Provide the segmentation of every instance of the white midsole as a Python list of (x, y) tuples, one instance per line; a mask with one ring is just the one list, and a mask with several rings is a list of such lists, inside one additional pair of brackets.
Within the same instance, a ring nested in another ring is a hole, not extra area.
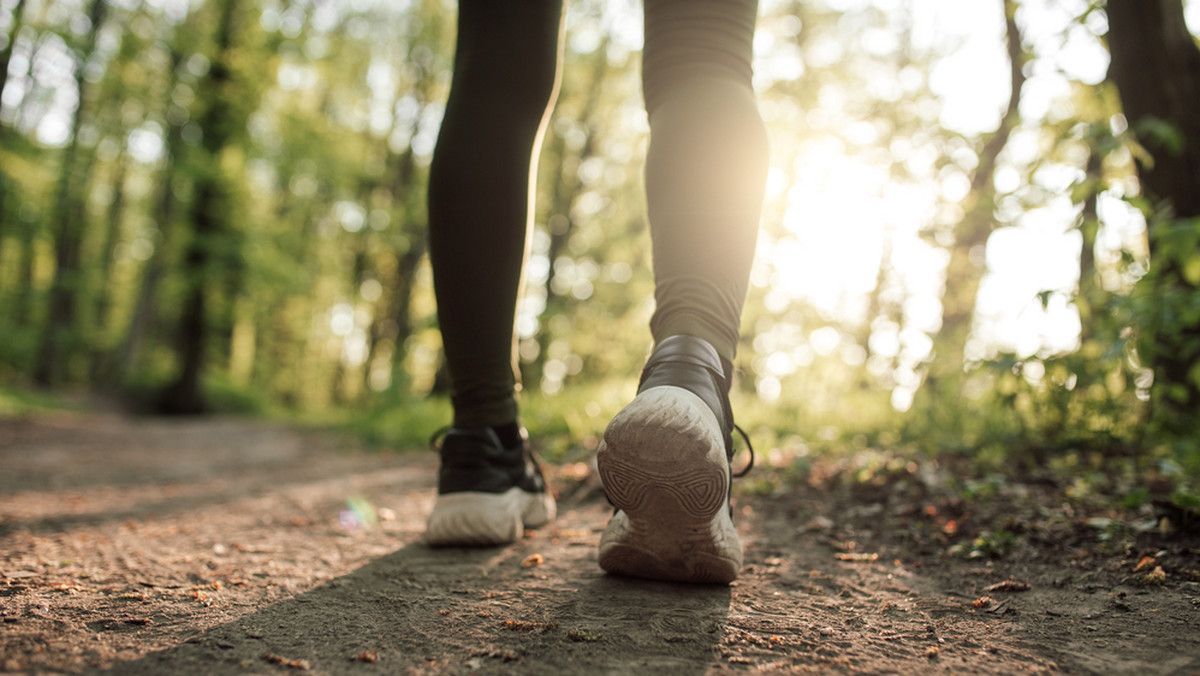
[(553, 498), (547, 493), (530, 493), (514, 486), (504, 493), (460, 492), (438, 496), (427, 524), (425, 539), (430, 545), (483, 545), (513, 542), (523, 536), (524, 529), (540, 527), (555, 517), (556, 508)]

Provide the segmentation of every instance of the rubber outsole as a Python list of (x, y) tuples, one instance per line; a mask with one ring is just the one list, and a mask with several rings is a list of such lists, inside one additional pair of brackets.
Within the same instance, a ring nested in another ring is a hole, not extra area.
[(493, 546), (511, 543), (523, 537), (526, 528), (538, 528), (554, 518), (556, 509), (554, 498), (547, 493), (529, 493), (515, 486), (504, 493), (460, 492), (437, 496), (433, 510), (428, 520), (424, 539), (430, 546)]
[(617, 510), (601, 539), (598, 564), (610, 573), (660, 580), (720, 584), (736, 579), (743, 561), (742, 547), (727, 507), (730, 473), (719, 423), (710, 408), (696, 395), (679, 387), (665, 386), (644, 390), (610, 422), (598, 452), (597, 465), (606, 494)]

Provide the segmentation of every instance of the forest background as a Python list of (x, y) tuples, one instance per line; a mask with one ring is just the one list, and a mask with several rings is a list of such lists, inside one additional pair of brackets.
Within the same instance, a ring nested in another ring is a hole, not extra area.
[[(827, 454), (855, 454), (861, 472), (910, 467), (916, 458), (967, 458), (974, 476), (1054, 474), (1078, 495), (1099, 490), (1131, 507), (1159, 501), (1194, 515), (1200, 504), (1200, 179), (1200, 2), (1177, 0), (762, 0), (755, 83), (774, 147), (763, 224), (744, 321), (733, 404), (767, 466), (752, 486), (770, 492)], [(232, 411), (339, 425), (386, 444), (416, 446), (450, 418), (427, 257), (425, 183), (453, 63), (454, 3), (440, 1), (0, 0), (0, 415), (43, 406), (55, 392), (98, 392), (145, 412), (185, 414)], [(526, 422), (551, 460), (586, 459), (609, 417), (629, 399), (648, 346), (652, 280), (640, 174), (647, 128), (639, 90), (640, 8), (636, 2), (569, 2), (562, 91), (541, 152), (535, 229), (517, 325)]]

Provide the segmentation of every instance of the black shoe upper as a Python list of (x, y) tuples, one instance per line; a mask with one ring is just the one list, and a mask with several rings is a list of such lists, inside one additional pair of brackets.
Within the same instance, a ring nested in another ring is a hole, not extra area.
[(545, 492), (545, 481), (533, 456), (523, 429), (521, 442), (514, 447), (505, 448), (494, 430), (489, 427), (475, 428), (450, 428), (441, 435), (440, 446), (436, 446), (441, 458), (438, 480), (438, 494), (445, 494), (470, 491), (475, 492), (502, 493), (514, 487), (533, 493)]
[(728, 374), (731, 370), (707, 341), (691, 335), (681, 334), (666, 338), (658, 343), (643, 369), (638, 389), (639, 393), (652, 387), (668, 385), (682, 388), (698, 396), (708, 405), (720, 423), (727, 456), (731, 461), (733, 454), (732, 434), (734, 427), (733, 418), (728, 396), (731, 380)]

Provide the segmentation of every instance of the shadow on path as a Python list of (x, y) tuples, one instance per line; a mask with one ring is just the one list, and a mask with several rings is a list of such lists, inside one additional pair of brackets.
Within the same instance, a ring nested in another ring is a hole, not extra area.
[(206, 673), (223, 674), (272, 671), (278, 666), (304, 666), (320, 673), (478, 672), (591, 673), (635, 673), (650, 670), (682, 674), (706, 672), (713, 664), (730, 607), (731, 591), (728, 587), (694, 587), (605, 576), (595, 565), (593, 546), (564, 547), (554, 561), (527, 567), (536, 539), (502, 549), (434, 549), (414, 543), (312, 590), (193, 637), (172, 648), (111, 668), (112, 674)]

